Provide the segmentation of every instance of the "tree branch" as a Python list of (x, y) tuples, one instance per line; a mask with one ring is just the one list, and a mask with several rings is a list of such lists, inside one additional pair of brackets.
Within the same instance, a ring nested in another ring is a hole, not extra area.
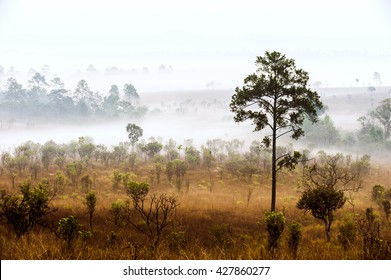
[(276, 139), (280, 138), (280, 137), (293, 131), (293, 129), (289, 130), (277, 136)]

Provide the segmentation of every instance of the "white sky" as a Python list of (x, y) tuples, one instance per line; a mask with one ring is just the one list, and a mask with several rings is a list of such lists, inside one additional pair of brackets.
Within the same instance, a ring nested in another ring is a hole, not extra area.
[(91, 64), (101, 69), (115, 65), (127, 69), (144, 67), (157, 68), (160, 64), (172, 65), (174, 69), (192, 69), (214, 75), (216, 80), (229, 87), (234, 86), (254, 70), (254, 62), (257, 55), (263, 55), (266, 50), (277, 50), (296, 60), (298, 66), (309, 72), (312, 82), (318, 80), (337, 86), (354, 84), (356, 78), (365, 83), (372, 82), (373, 71), (379, 72), (384, 84), (391, 85), (391, 0), (323, 0), (319, 1), (303, 0), (240, 0), (236, 1), (202, 0), (193, 1), (175, 0), (108, 0), (0, 0), (0, 64), (7, 69), (12, 65), (22, 72), (32, 68), (39, 69), (46, 63), (58, 72), (85, 69)]

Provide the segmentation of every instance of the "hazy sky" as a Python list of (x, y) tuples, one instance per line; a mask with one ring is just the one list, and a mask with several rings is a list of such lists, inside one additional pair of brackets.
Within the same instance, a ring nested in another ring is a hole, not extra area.
[(312, 82), (319, 80), (330, 85), (354, 85), (356, 77), (362, 84), (372, 82), (373, 71), (379, 72), (384, 84), (391, 85), (391, 0), (328, 0), (324, 1), (298, 0), (245, 0), (235, 1), (199, 0), (195, 1), (167, 0), (122, 0), (58, 0), (0, 0), (0, 65), (7, 69), (12, 65), (21, 71), (26, 71), (30, 68), (40, 69), (45, 63), (57, 72), (84, 69), (91, 64), (100, 70), (115, 65), (126, 69), (147, 67), (151, 69), (158, 68), (160, 64), (171, 65), (177, 73), (189, 69), (211, 76), (210, 80), (216, 80), (228, 88), (235, 85), (254, 70), (254, 62), (257, 55), (263, 55), (266, 50), (277, 50), (296, 60), (298, 66), (308, 71)]

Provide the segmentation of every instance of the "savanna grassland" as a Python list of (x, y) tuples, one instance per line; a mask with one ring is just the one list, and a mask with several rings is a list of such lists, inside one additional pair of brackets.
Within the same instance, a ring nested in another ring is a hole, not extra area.
[[(391, 227), (382, 209), (372, 198), (372, 186), (379, 185), (390, 187), (391, 165), (371, 162), (359, 191), (352, 193), (351, 199), (335, 212), (335, 219), (331, 228), (331, 240), (327, 243), (323, 222), (313, 217), (310, 212), (305, 213), (296, 207), (300, 194), (300, 182), (303, 175), (303, 165), (299, 164), (294, 171), (281, 170), (278, 175), (277, 210), (283, 212), (286, 220), (283, 233), (278, 242), (278, 246), (272, 250), (268, 247), (268, 234), (265, 223), (265, 212), (270, 209), (271, 180), (269, 163), (259, 161), (256, 170), (249, 171), (243, 168), (243, 155), (235, 160), (226, 156), (209, 161), (206, 153), (186, 168), (184, 174), (177, 177), (174, 172), (170, 181), (167, 175), (168, 155), (161, 151), (161, 155), (149, 158), (137, 156), (135, 161), (125, 157), (122, 161), (112, 160), (105, 164), (100, 157), (85, 160), (76, 159), (84, 164), (83, 170), (73, 183), (67, 165), (75, 161), (68, 159), (60, 166), (50, 162), (47, 170), (43, 167), (34, 175), (28, 165), (12, 176), (9, 170), (3, 168), (0, 177), (1, 189), (8, 193), (21, 193), (18, 186), (24, 182), (30, 182), (30, 187), (44, 185), (50, 198), (48, 213), (42, 226), (37, 224), (24, 234), (18, 237), (10, 224), (2, 217), (0, 231), (0, 259), (294, 259), (363, 259), (390, 258)], [(175, 206), (167, 218), (167, 225), (159, 232), (148, 236), (145, 222), (133, 206), (129, 182), (148, 183), (148, 193), (145, 197), (146, 212), (148, 212), (152, 194), (164, 194), (175, 200)], [(59, 220), (73, 215), (77, 220), (78, 226), (70, 241), (59, 233)], [(290, 233), (288, 226), (293, 220), (301, 225), (301, 237), (296, 255), (289, 244)], [(96, 196), (96, 205), (91, 224), (85, 195), (92, 191)], [(354, 225), (348, 243), (339, 241), (340, 227), (344, 224)], [(365, 210), (370, 207), (374, 208), (373, 224), (365, 217)], [(177, 160), (189, 163), (189, 159), (180, 154)], [(123, 211), (115, 216), (115, 205)], [(86, 184), (80, 180), (87, 175), (89, 179)], [(63, 174), (64, 183), (59, 182), (59, 174)], [(374, 239), (366, 239), (370, 231)], [(158, 234), (160, 239), (154, 243)]]

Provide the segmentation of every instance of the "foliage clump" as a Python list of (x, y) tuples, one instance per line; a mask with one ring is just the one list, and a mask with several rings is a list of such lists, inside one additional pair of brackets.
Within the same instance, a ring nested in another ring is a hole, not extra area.
[(334, 220), (334, 212), (339, 209), (343, 206), (346, 200), (342, 191), (337, 191), (331, 188), (327, 187), (319, 187), (315, 188), (311, 188), (304, 191), (302, 195), (297, 204), (298, 209), (307, 211), (311, 211), (311, 213), (314, 217), (323, 221), (325, 226), (326, 237), (328, 241), (330, 241), (331, 233), (331, 226)]
[(296, 259), (300, 243), (301, 243), (302, 237), (302, 227), (300, 223), (293, 221), (289, 224), (289, 232), (288, 245), (289, 249), (291, 252), (294, 259)]
[(26, 234), (37, 225), (45, 227), (49, 227), (49, 224), (46, 219), (48, 214), (54, 211), (49, 205), (52, 197), (49, 197), (49, 192), (46, 184), (40, 184), (33, 188), (30, 183), (25, 183), (20, 185), (21, 194), (8, 194), (5, 192), (1, 192), (0, 203), (0, 216), (5, 217), (7, 224), (11, 225), (13, 230), (18, 238)]
[(269, 211), (265, 213), (265, 218), (264, 220), (266, 225), (266, 229), (268, 233), (268, 247), (269, 251), (273, 253), (277, 249), (279, 244), (280, 238), (284, 230), (285, 222), (285, 217), (283, 213), (281, 212)]
[(89, 215), (90, 221), (90, 228), (92, 228), (93, 220), (93, 215), (95, 211), (96, 202), (97, 200), (96, 195), (94, 192), (90, 192), (86, 195), (85, 199), (85, 203), (87, 207)]
[(70, 249), (71, 249), (73, 241), (74, 241), (77, 236), (78, 233), (82, 226), (82, 225), (78, 223), (76, 216), (71, 215), (71, 216), (64, 218), (60, 219), (58, 223), (58, 226), (57, 231), (61, 239), (65, 240), (66, 242), (68, 251)]

